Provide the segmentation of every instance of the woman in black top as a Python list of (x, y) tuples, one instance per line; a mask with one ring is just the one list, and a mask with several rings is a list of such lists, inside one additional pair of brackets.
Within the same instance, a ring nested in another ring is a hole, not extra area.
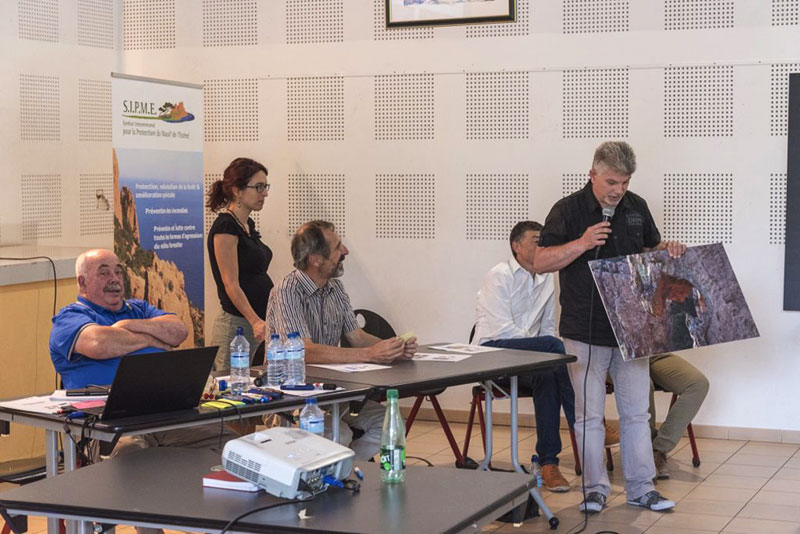
[(214, 365), (214, 370), (226, 370), (230, 369), (229, 346), (237, 327), (241, 326), (250, 344), (251, 356), (268, 331), (265, 322), (267, 301), (273, 283), (267, 273), (273, 252), (261, 241), (253, 220), (248, 217), (252, 211), (260, 211), (268, 194), (267, 169), (261, 164), (249, 158), (236, 158), (226, 169), (222, 179), (213, 183), (208, 193), (207, 207), (218, 214), (209, 232), (207, 244), (210, 263), (222, 309), (211, 334), (211, 344), (220, 346)]

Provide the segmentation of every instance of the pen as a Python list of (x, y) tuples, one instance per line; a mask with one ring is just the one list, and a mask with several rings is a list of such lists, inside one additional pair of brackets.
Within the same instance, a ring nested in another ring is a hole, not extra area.
[(332, 383), (314, 383), (313, 386), (320, 389), (327, 390), (335, 390), (337, 389), (337, 385)]
[(86, 417), (87, 414), (83, 411), (75, 411), (66, 415), (66, 418), (71, 420), (73, 419)]
[(355, 466), (353, 469), (358, 479), (363, 481), (364, 477), (363, 473), (359, 467)]
[(292, 390), (301, 391), (307, 391), (314, 390), (315, 388), (314, 384), (296, 384), (294, 385), (281, 385), (281, 389), (285, 391), (294, 391)]

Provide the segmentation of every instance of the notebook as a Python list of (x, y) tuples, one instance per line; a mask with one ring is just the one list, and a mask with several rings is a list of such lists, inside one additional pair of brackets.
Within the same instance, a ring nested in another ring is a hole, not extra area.
[(114, 419), (176, 411), (195, 408), (199, 402), (217, 352), (218, 346), (123, 356), (120, 361), (111, 389), (104, 407), (83, 410), (98, 416), (103, 420)]

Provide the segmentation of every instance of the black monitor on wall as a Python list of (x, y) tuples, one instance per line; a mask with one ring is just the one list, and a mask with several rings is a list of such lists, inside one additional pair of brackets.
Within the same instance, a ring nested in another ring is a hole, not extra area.
[(788, 124), (788, 153), (785, 222), (785, 254), (784, 289), (784, 310), (800, 311), (800, 73), (790, 74), (789, 81)]

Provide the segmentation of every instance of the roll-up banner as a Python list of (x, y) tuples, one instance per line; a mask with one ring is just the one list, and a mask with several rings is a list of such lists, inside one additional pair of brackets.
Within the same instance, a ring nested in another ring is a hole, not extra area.
[(204, 305), (203, 180), (202, 157), (203, 137), (202, 86), (191, 84), (112, 73), (113, 147), (113, 172), (116, 197), (114, 207), (114, 249), (126, 270), (126, 296), (143, 299), (164, 310), (177, 314), (193, 331), (180, 347), (204, 346)]

